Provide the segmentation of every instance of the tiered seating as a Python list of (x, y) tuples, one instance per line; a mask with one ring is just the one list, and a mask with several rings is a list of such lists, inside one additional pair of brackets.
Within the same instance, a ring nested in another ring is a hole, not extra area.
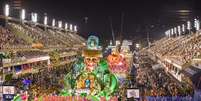
[(44, 45), (46, 47), (69, 47), (78, 44), (82, 44), (85, 40), (78, 35), (71, 32), (66, 32), (54, 29), (49, 29), (45, 30), (41, 28), (38, 26), (26, 24), (23, 24), (9, 23), (9, 29), (11, 32), (16, 34), (15, 36), (20, 38), (26, 41), (24, 42), (30, 45), (34, 43), (40, 43)]
[(3, 49), (4, 48), (16, 46), (17, 48), (17, 46), (21, 47), (19, 46), (25, 46), (30, 44), (26, 43), (26, 41), (21, 38), (15, 36), (17, 35), (15, 34), (8, 29), (1, 27), (0, 28), (0, 49)]
[(172, 59), (178, 61), (182, 64), (188, 63), (195, 57), (199, 57), (197, 56), (201, 54), (201, 35), (199, 34), (194, 34), (190, 35), (182, 36), (179, 37), (163, 38), (161, 40), (154, 42), (154, 45), (148, 50), (153, 54), (154, 54), (160, 57), (165, 57), (171, 60)]

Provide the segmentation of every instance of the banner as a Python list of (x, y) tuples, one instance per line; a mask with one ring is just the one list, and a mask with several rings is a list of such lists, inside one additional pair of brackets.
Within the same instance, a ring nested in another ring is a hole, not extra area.
[(139, 89), (127, 89), (127, 98), (133, 98), (131, 97), (136, 98), (140, 98), (139, 91)]

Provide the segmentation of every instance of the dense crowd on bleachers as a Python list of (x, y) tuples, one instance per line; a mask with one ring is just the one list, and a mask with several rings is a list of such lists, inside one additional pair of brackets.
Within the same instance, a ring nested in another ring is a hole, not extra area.
[(181, 65), (187, 63), (188, 63), (195, 57), (199, 57), (199, 56), (201, 53), (201, 35), (198, 31), (197, 33), (193, 33), (191, 34), (185, 35), (174, 37), (167, 37), (163, 38), (160, 40), (153, 43), (149, 50), (152, 54), (154, 54), (159, 57), (162, 58), (166, 58), (170, 60), (174, 60), (179, 61)]
[(71, 46), (76, 44), (80, 44), (85, 41), (84, 40), (84, 39), (77, 35), (77, 34), (69, 32), (65, 32), (60, 30), (46, 28), (42, 28), (38, 26), (34, 25), (23, 24), (9, 23), (10, 30), (11, 28), (14, 34), (15, 33), (19, 33), (17, 34), (23, 36), (24, 40), (26, 40), (27, 43), (40, 43), (47, 47), (51, 46), (49, 47), (55, 46), (56, 47), (62, 46), (60, 47), (67, 46)]
[(9, 47), (17, 46), (15, 45), (20, 46), (21, 45), (22, 46), (26, 46), (27, 44), (25, 41), (17, 37), (16, 36), (15, 34), (8, 29), (4, 27), (0, 26), (0, 49), (2, 49), (11, 46)]

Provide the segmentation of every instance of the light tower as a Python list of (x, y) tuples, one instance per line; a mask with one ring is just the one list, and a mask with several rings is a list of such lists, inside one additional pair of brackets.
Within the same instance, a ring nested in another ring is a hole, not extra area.
[(172, 27), (171, 32), (172, 37), (174, 34), (174, 29)]
[(185, 26), (186, 25), (182, 24), (182, 33), (185, 33)]
[(10, 6), (7, 4), (6, 4), (4, 9), (5, 21), (5, 26), (7, 26), (9, 14), (10, 12)]
[(22, 9), (21, 12), (21, 21), (23, 24), (26, 17), (25, 13), (25, 9)]
[(68, 23), (65, 23), (65, 28), (64, 28), (67, 33), (68, 27)]
[(174, 27), (174, 33), (177, 37), (177, 29), (178, 28)]
[(189, 30), (189, 34), (191, 34), (191, 25), (190, 21), (187, 21), (187, 29)]
[(73, 26), (74, 25), (70, 24), (70, 31), (73, 31)]
[(194, 26), (197, 32), (200, 28), (200, 23), (198, 19), (194, 19)]
[(37, 15), (38, 17), (37, 13), (31, 13), (31, 17), (32, 21), (34, 24), (35, 26), (37, 23)]
[(62, 21), (58, 21), (58, 28), (61, 29), (62, 29)]
[(181, 27), (179, 25), (177, 28), (179, 36), (181, 35)]
[(45, 13), (44, 20), (44, 24), (45, 32), (47, 29), (47, 21), (48, 19), (46, 14)]
[(52, 20), (52, 26), (54, 30), (55, 24), (55, 19)]
[(77, 32), (77, 26), (75, 24), (74, 28), (74, 32)]

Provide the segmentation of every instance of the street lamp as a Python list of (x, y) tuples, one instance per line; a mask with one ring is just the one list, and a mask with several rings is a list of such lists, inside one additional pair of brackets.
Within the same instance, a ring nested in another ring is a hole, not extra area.
[(10, 8), (8, 4), (6, 4), (5, 7), (5, 11), (4, 12), (6, 17), (10, 16), (9, 15), (9, 10)]

